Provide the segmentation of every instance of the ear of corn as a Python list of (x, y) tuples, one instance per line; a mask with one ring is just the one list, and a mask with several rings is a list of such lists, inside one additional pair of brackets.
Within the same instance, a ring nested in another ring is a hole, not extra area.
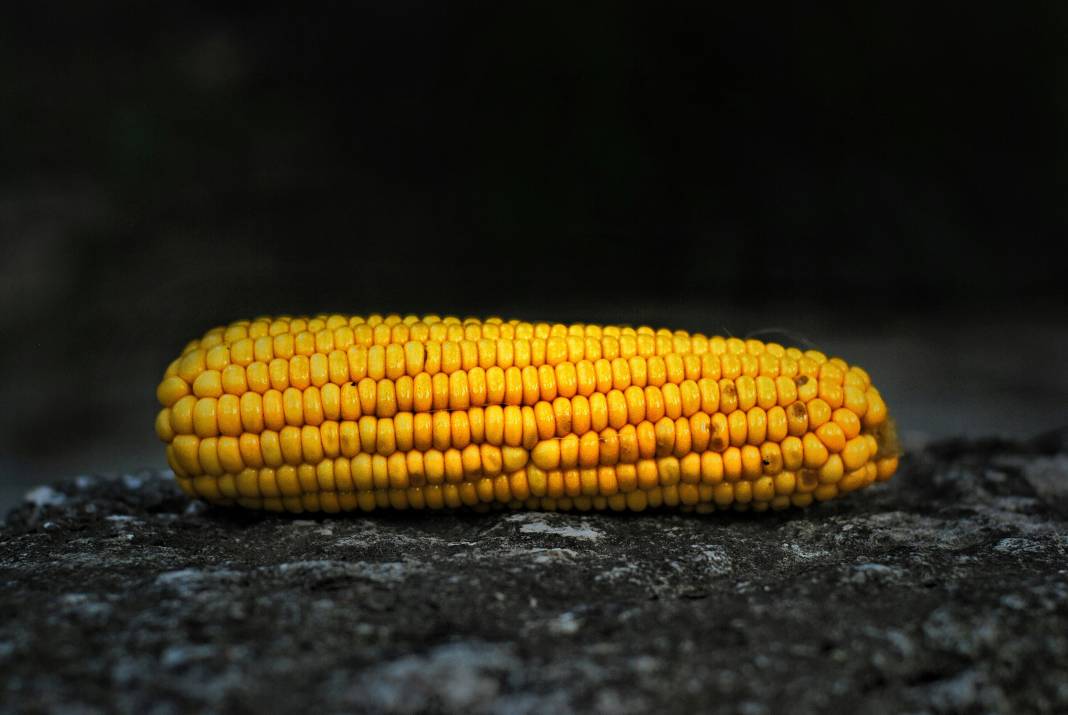
[(180, 485), (188, 493), (213, 503), (296, 512), (506, 505), (512, 508), (641, 510), (662, 505), (697, 511), (781, 509), (834, 498), (890, 478), (898, 466), (897, 443), (884, 401), (864, 370), (823, 354), (764, 342), (647, 328), (427, 317), (323, 315), (310, 318), (260, 318), (211, 329), (170, 364), (156, 390), (161, 406), (155, 427)]

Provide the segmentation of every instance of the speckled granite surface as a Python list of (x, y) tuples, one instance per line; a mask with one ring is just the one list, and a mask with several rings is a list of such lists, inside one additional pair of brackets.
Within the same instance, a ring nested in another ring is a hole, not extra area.
[(184, 498), (167, 478), (147, 473), (115, 480), (84, 478), (33, 490), (0, 530), (0, 710), (7, 712), (463, 712), (467, 713), (640, 712), (1065, 712), (1068, 704), (1068, 433), (1055, 433), (1028, 443), (942, 442), (908, 458), (895, 480), (842, 501), (781, 515), (574, 515), (539, 513), (395, 514), (304, 519), (205, 508)]

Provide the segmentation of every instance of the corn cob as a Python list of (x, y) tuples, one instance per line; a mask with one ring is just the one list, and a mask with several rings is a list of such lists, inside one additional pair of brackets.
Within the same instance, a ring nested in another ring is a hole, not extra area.
[(507, 506), (512, 508), (638, 511), (661, 505), (696, 511), (781, 509), (830, 499), (890, 478), (899, 464), (897, 442), (886, 405), (864, 370), (818, 352), (757, 341), (647, 328), (389, 315), (362, 317), (321, 315), (309, 318), (265, 317), (215, 328), (190, 343), (168, 367), (156, 391), (162, 407), (154, 425), (179, 484), (188, 494), (215, 503), (290, 512)]

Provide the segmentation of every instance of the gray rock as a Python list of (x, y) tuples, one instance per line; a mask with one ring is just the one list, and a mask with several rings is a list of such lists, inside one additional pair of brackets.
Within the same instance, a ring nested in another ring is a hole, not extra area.
[(144, 473), (117, 479), (81, 478), (34, 490), (0, 530), (0, 709), (9, 712), (425, 712), (501, 713), (632, 712), (948, 712), (1068, 711), (1068, 434), (1061, 432), (1026, 444), (944, 441), (906, 459), (901, 473), (886, 485), (805, 511), (760, 515), (490, 513), (398, 513), (298, 518), (190, 505), (166, 475)]

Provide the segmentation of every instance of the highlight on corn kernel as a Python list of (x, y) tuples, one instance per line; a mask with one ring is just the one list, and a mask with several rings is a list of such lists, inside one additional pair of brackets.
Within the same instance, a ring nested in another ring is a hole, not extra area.
[(183, 491), (215, 504), (288, 512), (506, 507), (515, 509), (640, 511), (661, 506), (691, 511), (786, 509), (842, 496), (890, 478), (898, 466), (899, 444), (885, 403), (865, 370), (836, 357), (768, 342), (652, 328), (391, 315), (263, 317), (214, 328), (189, 343), (167, 369), (156, 391), (161, 408), (154, 426)]

